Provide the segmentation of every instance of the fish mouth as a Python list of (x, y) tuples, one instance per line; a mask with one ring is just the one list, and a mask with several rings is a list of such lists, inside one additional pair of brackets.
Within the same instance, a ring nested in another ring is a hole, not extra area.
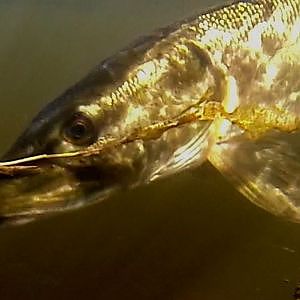
[(14, 175), (8, 174), (0, 174), (0, 221), (1, 225), (22, 224), (40, 217), (78, 208), (85, 205), (98, 201), (107, 197), (111, 190), (116, 188), (111, 185), (107, 185), (105, 178), (102, 174), (101, 170), (93, 168), (70, 168), (53, 163), (46, 162), (39, 162), (36, 167)]

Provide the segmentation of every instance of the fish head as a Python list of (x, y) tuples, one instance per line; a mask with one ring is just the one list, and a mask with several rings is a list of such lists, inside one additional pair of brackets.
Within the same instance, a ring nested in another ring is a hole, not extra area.
[[(187, 56), (188, 47), (178, 48), (173, 57), (160, 55), (175, 50), (167, 43), (163, 46), (171, 49), (159, 49), (149, 57), (147, 51), (163, 36), (154, 36), (142, 42), (142, 47), (138, 42), (130, 48), (103, 62), (85, 78), (48, 105), (35, 117), (29, 126), (3, 158), (3, 161), (13, 160), (50, 154), (51, 159), (26, 160), (25, 166), (32, 164), (36, 167), (35, 171), (12, 176), (2, 175), (0, 182), (0, 216), (8, 220), (22, 221), (36, 217), (79, 207), (105, 198), (113, 192), (123, 188), (130, 188), (179, 171), (190, 166), (198, 165), (206, 159), (210, 144), (209, 131), (210, 121), (192, 122), (177, 127), (176, 120), (190, 120), (190, 118), (181, 118), (182, 114), (200, 103), (203, 95), (207, 95), (208, 87), (217, 86), (214, 75), (206, 65), (208, 60), (191, 49)], [(68, 154), (57, 157), (52, 154)], [(171, 130), (165, 130), (169, 125)]]
[[(22, 167), (35, 166), (27, 172), (22, 172), (12, 175), (0, 175), (0, 221), (5, 224), (22, 224), (40, 217), (88, 205), (106, 198), (114, 192), (149, 182), (166, 174), (175, 172), (189, 163), (196, 157), (200, 158), (204, 150), (202, 145), (206, 146), (205, 135), (200, 139), (198, 134), (195, 139), (191, 138), (200, 132), (195, 126), (178, 129), (176, 128), (165, 133), (155, 132), (148, 139), (146, 131), (141, 138), (135, 138), (135, 133), (145, 127), (140, 127), (147, 113), (140, 109), (132, 109), (125, 103), (114, 105), (105, 103), (99, 107), (95, 102), (96, 96), (90, 94), (90, 86), (81, 83), (80, 87), (85, 86), (83, 90), (72, 90), (48, 105), (33, 121), (3, 158), (3, 162), (42, 155), (65, 154), (60, 157), (21, 162)], [(189, 145), (184, 149), (180, 150), (181, 145)], [(94, 153), (99, 147), (104, 149)], [(187, 155), (182, 155), (186, 149)]]
[[(138, 184), (142, 179), (143, 168), (147, 163), (141, 140), (123, 145), (117, 145), (97, 155), (93, 155), (40, 160), (25, 163), (21, 165), (34, 165), (36, 170), (13, 175), (0, 175), (0, 215), (5, 223), (21, 223), (42, 216), (79, 207), (106, 198), (112, 191)], [(105, 96), (113, 89), (115, 81), (103, 67), (90, 74), (83, 80), (47, 106), (36, 116), (28, 127), (2, 159), (2, 161), (8, 161), (46, 154), (70, 153), (79, 152), (102, 143), (105, 138), (118, 140), (131, 130), (131, 123), (126, 120), (127, 116), (126, 104), (114, 105), (105, 103)]]

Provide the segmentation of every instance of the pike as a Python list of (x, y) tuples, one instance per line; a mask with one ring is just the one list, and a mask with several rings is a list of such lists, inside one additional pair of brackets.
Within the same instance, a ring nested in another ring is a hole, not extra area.
[(300, 10), (300, 0), (252, 0), (234, 2), (221, 7), (213, 8), (141, 38), (101, 63), (85, 77), (42, 110), (3, 158), (6, 162), (0, 163), (0, 216), (4, 222), (20, 223), (45, 215), (76, 208), (102, 200), (118, 190), (148, 183), (184, 170), (197, 167), (207, 160), (229, 179), (232, 184), (252, 202), (274, 214), (295, 222), (300, 222)]

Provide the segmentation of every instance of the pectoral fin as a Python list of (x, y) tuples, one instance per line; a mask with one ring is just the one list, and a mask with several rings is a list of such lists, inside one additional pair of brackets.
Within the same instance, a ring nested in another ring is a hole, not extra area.
[[(162, 165), (151, 174), (150, 181), (153, 181), (159, 178), (165, 177), (173, 174), (188, 168), (194, 167), (200, 165), (203, 161), (207, 159), (207, 154), (211, 145), (210, 131), (209, 128), (212, 122), (206, 122), (196, 136), (190, 139), (187, 143), (176, 149), (172, 156)], [(191, 124), (187, 126), (194, 126)]]
[(274, 131), (257, 140), (252, 140), (245, 134), (232, 136), (226, 140), (215, 144), (212, 148), (209, 157), (209, 161), (234, 184), (240, 192), (246, 196), (252, 202), (270, 212), (278, 216), (282, 216), (294, 222), (300, 222), (300, 132), (290, 133), (275, 132)]

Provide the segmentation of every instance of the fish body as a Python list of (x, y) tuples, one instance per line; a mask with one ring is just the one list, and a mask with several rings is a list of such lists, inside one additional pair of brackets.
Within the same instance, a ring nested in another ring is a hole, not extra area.
[(300, 75), (300, 0), (258, 0), (236, 2), (209, 10), (160, 30), (140, 39), (101, 63), (89, 75), (51, 103), (41, 111), (7, 154), (4, 159), (14, 159), (43, 154), (78, 153), (80, 154), (35, 161), (39, 171), (28, 176), (24, 174), (1, 180), (1, 191), (0, 215), (8, 219), (34, 218), (40, 215), (81, 206), (103, 199), (115, 190), (148, 183), (159, 178), (190, 168), (199, 166), (207, 159), (228, 178), (252, 201), (275, 214), (284, 216), (294, 221), (300, 221), (298, 179), (300, 165), (297, 141), (299, 125)]

